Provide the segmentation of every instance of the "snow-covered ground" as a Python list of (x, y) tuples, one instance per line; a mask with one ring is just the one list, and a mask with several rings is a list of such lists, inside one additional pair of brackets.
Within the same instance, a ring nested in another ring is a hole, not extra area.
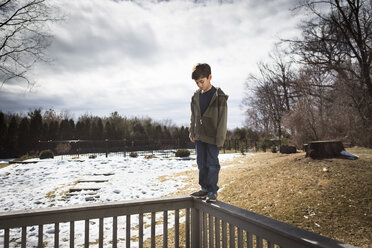
[[(109, 202), (136, 199), (155, 198), (167, 195), (176, 191), (183, 186), (182, 178), (171, 177), (174, 173), (198, 169), (192, 166), (195, 162), (195, 155), (191, 155), (190, 159), (181, 159), (163, 154), (155, 154), (156, 158), (146, 159), (142, 156), (135, 158), (119, 156), (106, 157), (102, 155), (94, 159), (85, 158), (75, 159), (63, 159), (59, 157), (44, 160), (34, 159), (35, 164), (13, 164), (0, 170), (0, 212), (62, 206), (67, 206), (92, 202)], [(37, 246), (37, 227), (29, 227), (27, 234), (28, 247)], [(54, 234), (54, 225), (45, 225), (44, 230), (44, 240), (53, 244)], [(76, 222), (76, 243), (78, 247), (83, 244), (83, 231), (79, 234), (79, 229), (84, 230), (84, 223)], [(240, 154), (219, 154), (220, 162), (231, 160)], [(63, 236), (69, 237), (69, 226), (60, 226), (60, 235), (63, 241)], [(80, 191), (69, 193), (72, 188), (98, 188), (94, 191)], [(10, 234), (20, 240), (20, 229), (12, 229)], [(106, 219), (105, 224), (105, 230), (109, 233), (112, 220)], [(132, 227), (137, 227), (139, 218), (131, 220)], [(98, 226), (98, 221), (91, 220), (89, 225)], [(0, 229), (0, 241), (2, 241), (4, 233)], [(168, 180), (160, 180), (160, 176), (166, 176)], [(145, 239), (151, 234), (145, 230)], [(98, 228), (94, 228), (97, 232), (93, 231), (92, 235), (98, 234)], [(125, 233), (119, 227), (118, 233)], [(125, 227), (121, 223), (119, 218), (119, 226)], [(88, 182), (78, 182), (84, 179)], [(63, 242), (60, 247), (65, 247)], [(90, 182), (93, 180), (102, 182)], [(161, 233), (161, 226), (158, 233)], [(145, 219), (145, 223), (150, 220)], [(15, 243), (10, 247), (15, 247)], [(68, 247), (68, 243), (64, 244)]]

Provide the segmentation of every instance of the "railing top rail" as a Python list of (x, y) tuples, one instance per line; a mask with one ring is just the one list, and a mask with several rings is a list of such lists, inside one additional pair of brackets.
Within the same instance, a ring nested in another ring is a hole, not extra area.
[(177, 196), (175, 197), (168, 197), (152, 199), (133, 200), (110, 203), (99, 203), (79, 205), (63, 207), (46, 208), (0, 213), (0, 229), (45, 224), (58, 223), (83, 220), (127, 215), (162, 211), (167, 210), (173, 210), (186, 208), (190, 208), (194, 205), (191, 196)]
[(218, 218), (250, 232), (261, 237), (269, 240), (284, 247), (337, 247), (352, 248), (354, 246), (340, 242), (300, 228), (272, 219), (262, 215), (245, 210), (229, 204), (217, 201), (216, 203), (207, 204), (200, 200), (194, 200), (194, 207), (212, 215)]

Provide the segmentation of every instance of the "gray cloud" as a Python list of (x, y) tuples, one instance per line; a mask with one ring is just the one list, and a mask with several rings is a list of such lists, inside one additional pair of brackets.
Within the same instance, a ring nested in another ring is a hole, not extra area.
[(229, 127), (236, 127), (244, 121), (243, 111), (239, 107), (244, 88), (243, 84), (249, 73), (255, 72), (257, 62), (265, 58), (279, 37), (291, 35), (297, 32), (296, 25), (298, 18), (292, 16), (288, 9), (294, 6), (294, 0), (258, 1), (237, 0), (233, 1), (193, 1), (185, 0), (163, 1), (104, 1), (100, 0), (80, 1), (59, 0), (55, 2), (66, 10), (67, 20), (51, 27), (54, 33), (54, 41), (48, 52), (54, 63), (38, 66), (33, 73), (38, 86), (25, 95), (17, 88), (6, 86), (0, 90), (0, 108), (4, 111), (24, 111), (34, 107), (48, 108), (53, 107), (57, 110), (68, 110), (77, 114), (88, 113), (106, 115), (114, 111), (130, 116), (147, 116), (157, 119), (172, 119), (176, 123), (187, 124), (189, 120), (189, 100), (196, 87), (190, 76), (192, 66), (198, 62), (207, 62), (212, 66), (213, 84), (221, 87), (229, 96)]
[(17, 93), (13, 93), (7, 92), (0, 90), (0, 110), (7, 112), (26, 112), (38, 108), (46, 109), (51, 108), (58, 106), (64, 106), (66, 103), (62, 96), (57, 95), (41, 96), (28, 91), (25, 91)]
[[(106, 66), (118, 62), (116, 61), (131, 60), (138, 61), (141, 63), (148, 63), (156, 54), (158, 50), (157, 40), (151, 27), (148, 23), (143, 23), (134, 25), (129, 23), (136, 20), (131, 20), (125, 21), (126, 16), (110, 16), (110, 8), (96, 9), (98, 6), (94, 6), (94, 1), (90, 5), (81, 7), (71, 3), (71, 9), (67, 21), (57, 24), (54, 28), (54, 39), (52, 44), (48, 51), (54, 61), (52, 67), (47, 67), (55, 70), (76, 71), (83, 71)], [(114, 18), (123, 18), (123, 22)]]

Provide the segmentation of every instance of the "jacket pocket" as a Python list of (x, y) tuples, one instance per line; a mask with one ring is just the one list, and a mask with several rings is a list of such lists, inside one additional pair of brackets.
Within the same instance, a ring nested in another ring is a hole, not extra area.
[(213, 119), (209, 117), (202, 117), (202, 130), (205, 135), (209, 137), (215, 137), (216, 135), (216, 125), (214, 125)]

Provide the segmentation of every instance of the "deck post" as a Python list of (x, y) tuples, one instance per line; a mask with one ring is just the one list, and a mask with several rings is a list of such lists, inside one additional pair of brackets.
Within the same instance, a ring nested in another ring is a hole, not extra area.
[(201, 234), (200, 223), (200, 216), (199, 218), (200, 213), (199, 209), (193, 208), (191, 210), (191, 246), (192, 248), (196, 248), (200, 246)]

